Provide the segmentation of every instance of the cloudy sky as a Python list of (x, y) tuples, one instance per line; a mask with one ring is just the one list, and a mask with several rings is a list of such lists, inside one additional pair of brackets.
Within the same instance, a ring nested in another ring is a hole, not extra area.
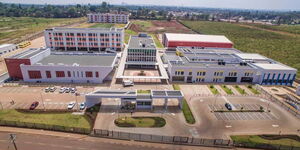
[[(108, 2), (112, 4), (121, 4), (121, 3), (141, 5), (158, 5), (179, 6), (188, 6), (199, 7), (222, 8), (231, 8), (254, 9), (277, 10), (300, 10), (300, 0), (106, 0), (106, 2)], [(94, 4), (99, 4), (104, 0), (0, 0), (0, 2), (16, 3), (37, 4), (78, 4), (89, 4), (87, 3)]]

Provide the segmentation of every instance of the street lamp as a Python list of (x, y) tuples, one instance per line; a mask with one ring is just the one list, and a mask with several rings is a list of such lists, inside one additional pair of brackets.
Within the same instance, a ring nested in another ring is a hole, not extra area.
[[(46, 110), (43, 98), (42, 93), (41, 91), (40, 94), (43, 106), (44, 112)], [(40, 90), (43, 91), (43, 89)]]
[(73, 94), (75, 95), (75, 99), (77, 108), (77, 111), (79, 111), (79, 107), (77, 99), (77, 96), (80, 95), (76, 92)]

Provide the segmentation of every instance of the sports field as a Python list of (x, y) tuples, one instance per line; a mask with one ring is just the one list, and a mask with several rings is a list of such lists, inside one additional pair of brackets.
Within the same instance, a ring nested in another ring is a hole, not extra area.
[[(248, 25), (232, 23), (221, 22), (189, 21), (182, 21), (182, 23), (197, 32), (205, 34), (224, 35), (228, 37), (234, 43), (234, 47), (245, 52), (258, 53), (293, 67), (299, 70), (300, 68), (300, 34), (296, 31), (300, 29), (300, 26), (286, 26), (288, 25), (273, 27), (267, 27), (273, 29), (266, 29), (266, 27), (263, 28), (258, 25)], [(300, 74), (298, 71), (297, 77), (300, 78)], [(293, 29), (297, 28), (297, 30)]]

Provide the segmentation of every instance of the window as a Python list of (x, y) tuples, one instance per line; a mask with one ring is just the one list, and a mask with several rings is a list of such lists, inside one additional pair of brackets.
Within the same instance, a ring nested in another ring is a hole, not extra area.
[(99, 75), (99, 72), (96, 72), (96, 76), (98, 79)]
[(41, 76), (41, 72), (39, 71), (28, 71), (29, 78), (32, 79), (38, 79), (43, 78)]
[(93, 77), (93, 73), (90, 71), (86, 71), (85, 73), (86, 77), (90, 77), (89, 78)]
[(51, 78), (51, 72), (50, 71), (46, 71), (46, 76), (47, 78)]
[(64, 71), (56, 71), (56, 77), (65, 77), (65, 75)]
[(192, 72), (189, 72), (189, 75), (192, 75)]
[(68, 71), (68, 77), (71, 77), (71, 73), (72, 72)]

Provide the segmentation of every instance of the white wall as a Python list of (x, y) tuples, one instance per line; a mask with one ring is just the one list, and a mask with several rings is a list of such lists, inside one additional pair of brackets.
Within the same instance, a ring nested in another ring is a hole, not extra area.
[[(39, 65), (35, 64), (37, 65), (21, 65), (21, 69), (23, 76), (23, 80), (26, 82), (35, 82), (39, 81), (44, 82), (58, 82), (83, 83), (87, 83), (88, 80), (90, 84), (91, 83), (103, 83), (103, 79), (112, 71), (113, 67), (109, 66), (106, 67), (102, 66), (93, 67), (89, 66), (90, 67), (84, 66), (63, 66), (53, 65), (55, 66), (47, 65)], [(41, 74), (42, 78), (40, 79), (30, 79), (28, 74), (28, 70), (37, 71), (41, 71)], [(57, 78), (56, 75), (55, 71), (64, 71), (65, 73), (65, 77), (63, 77)], [(87, 71), (92, 71), (93, 73), (93, 77), (88, 79), (85, 75), (86, 70)], [(51, 71), (51, 78), (47, 78), (46, 73), (46, 71)], [(71, 77), (68, 77), (68, 71), (71, 71)], [(97, 70), (99, 72), (99, 76), (97, 79), (96, 74)], [(83, 72), (83, 76), (81, 76), (81, 72)], [(75, 72), (75, 77), (74, 75)], [(79, 72), (79, 77), (78, 75)]]

